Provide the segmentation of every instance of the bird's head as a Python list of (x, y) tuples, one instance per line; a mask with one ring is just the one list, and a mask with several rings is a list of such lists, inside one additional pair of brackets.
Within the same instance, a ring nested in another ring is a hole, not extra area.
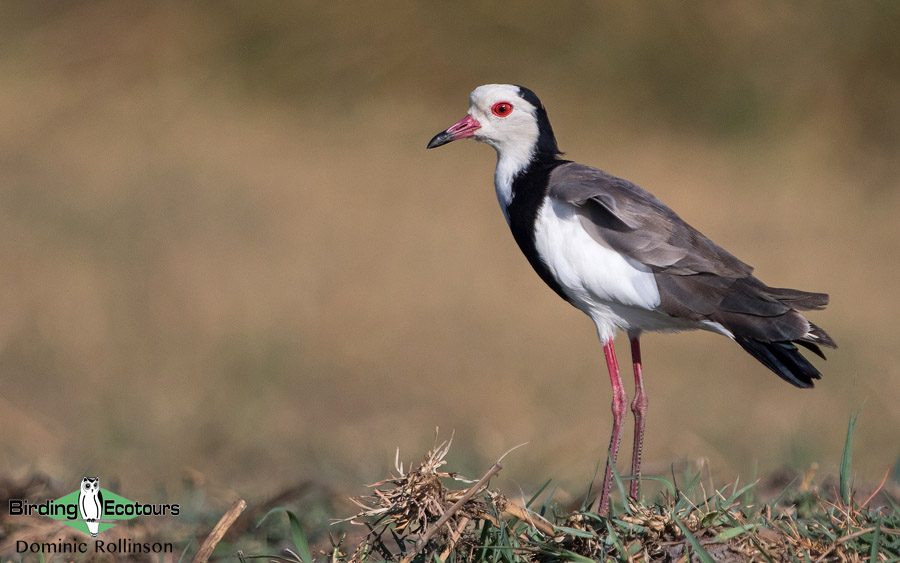
[(504, 84), (489, 84), (477, 87), (470, 95), (470, 106), (466, 117), (431, 139), (426, 148), (436, 148), (458, 139), (470, 138), (490, 145), (495, 148), (500, 156), (509, 155), (527, 156), (526, 161), (538, 154), (554, 157), (560, 153), (544, 107), (532, 90), (520, 86)]

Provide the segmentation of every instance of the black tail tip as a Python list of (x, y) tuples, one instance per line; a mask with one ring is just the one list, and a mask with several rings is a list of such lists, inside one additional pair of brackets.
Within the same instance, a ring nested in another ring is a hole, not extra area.
[(821, 373), (802, 355), (797, 347), (793, 342), (787, 341), (768, 342), (746, 337), (735, 337), (736, 341), (741, 347), (784, 380), (799, 388), (814, 388), (814, 380), (821, 379)]

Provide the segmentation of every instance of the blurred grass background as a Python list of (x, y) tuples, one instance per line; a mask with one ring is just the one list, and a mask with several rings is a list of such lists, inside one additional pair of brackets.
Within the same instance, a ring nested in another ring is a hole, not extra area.
[(543, 287), (515, 246), (496, 203), (492, 185), (494, 151), (469, 142), (426, 153), (424, 143), (465, 114), (468, 92), (483, 82), (526, 84), (543, 98), (566, 156), (629, 178), (655, 193), (696, 227), (752, 265), (766, 283), (831, 293), (832, 306), (812, 315), (841, 345), (821, 367), (825, 379), (810, 393), (789, 387), (731, 343), (712, 334), (649, 335), (643, 340), (650, 407), (645, 464), (652, 473), (705, 459), (718, 482), (817, 462), (834, 474), (849, 414), (866, 401), (856, 435), (855, 465), (860, 480), (877, 482), (900, 455), (900, 347), (897, 339), (900, 220), (900, 4), (894, 2), (654, 2), (639, 3), (378, 2), (3, 2), (0, 7), (0, 460), (3, 472), (43, 471), (70, 482), (85, 474), (118, 477), (132, 493), (179, 480), (187, 468), (244, 494), (266, 494), (308, 478), (351, 492), (384, 475), (398, 446), (403, 460), (416, 460), (433, 441), (435, 427), (456, 432), (455, 469), (478, 476), (506, 449), (525, 441), (496, 482), (512, 494), (554, 478), (575, 495), (583, 493), (608, 442), (610, 392), (601, 350), (589, 320)]

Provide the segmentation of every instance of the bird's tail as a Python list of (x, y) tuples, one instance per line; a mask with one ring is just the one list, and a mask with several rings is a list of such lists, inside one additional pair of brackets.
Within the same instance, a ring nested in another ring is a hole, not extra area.
[(809, 350), (824, 359), (824, 355), (820, 347), (837, 348), (835, 342), (824, 330), (807, 320), (799, 311), (823, 309), (828, 303), (828, 295), (785, 288), (771, 288), (751, 276), (736, 282), (732, 287), (734, 291), (723, 299), (720, 310), (716, 312), (716, 319), (732, 332), (735, 340), (742, 348), (787, 382), (801, 388), (810, 388), (814, 386), (813, 381), (821, 378), (821, 374), (800, 352), (798, 345)]
[(806, 340), (790, 341), (775, 341), (771, 342), (739, 336), (735, 336), (735, 341), (746, 351), (787, 382), (801, 388), (812, 388), (814, 385), (813, 380), (821, 379), (821, 374), (800, 352), (795, 343), (804, 346), (823, 358), (825, 357), (817, 345)]

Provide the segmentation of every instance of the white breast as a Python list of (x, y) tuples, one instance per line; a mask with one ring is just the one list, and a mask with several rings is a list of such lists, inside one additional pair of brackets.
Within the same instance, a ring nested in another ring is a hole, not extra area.
[(573, 207), (567, 203), (549, 199), (539, 210), (535, 225), (535, 237), (536, 249), (575, 306), (582, 310), (595, 321), (601, 341), (611, 339), (617, 330), (677, 330), (683, 328), (696, 328), (658, 311), (660, 296), (654, 276), (650, 269), (598, 243), (583, 229)]

